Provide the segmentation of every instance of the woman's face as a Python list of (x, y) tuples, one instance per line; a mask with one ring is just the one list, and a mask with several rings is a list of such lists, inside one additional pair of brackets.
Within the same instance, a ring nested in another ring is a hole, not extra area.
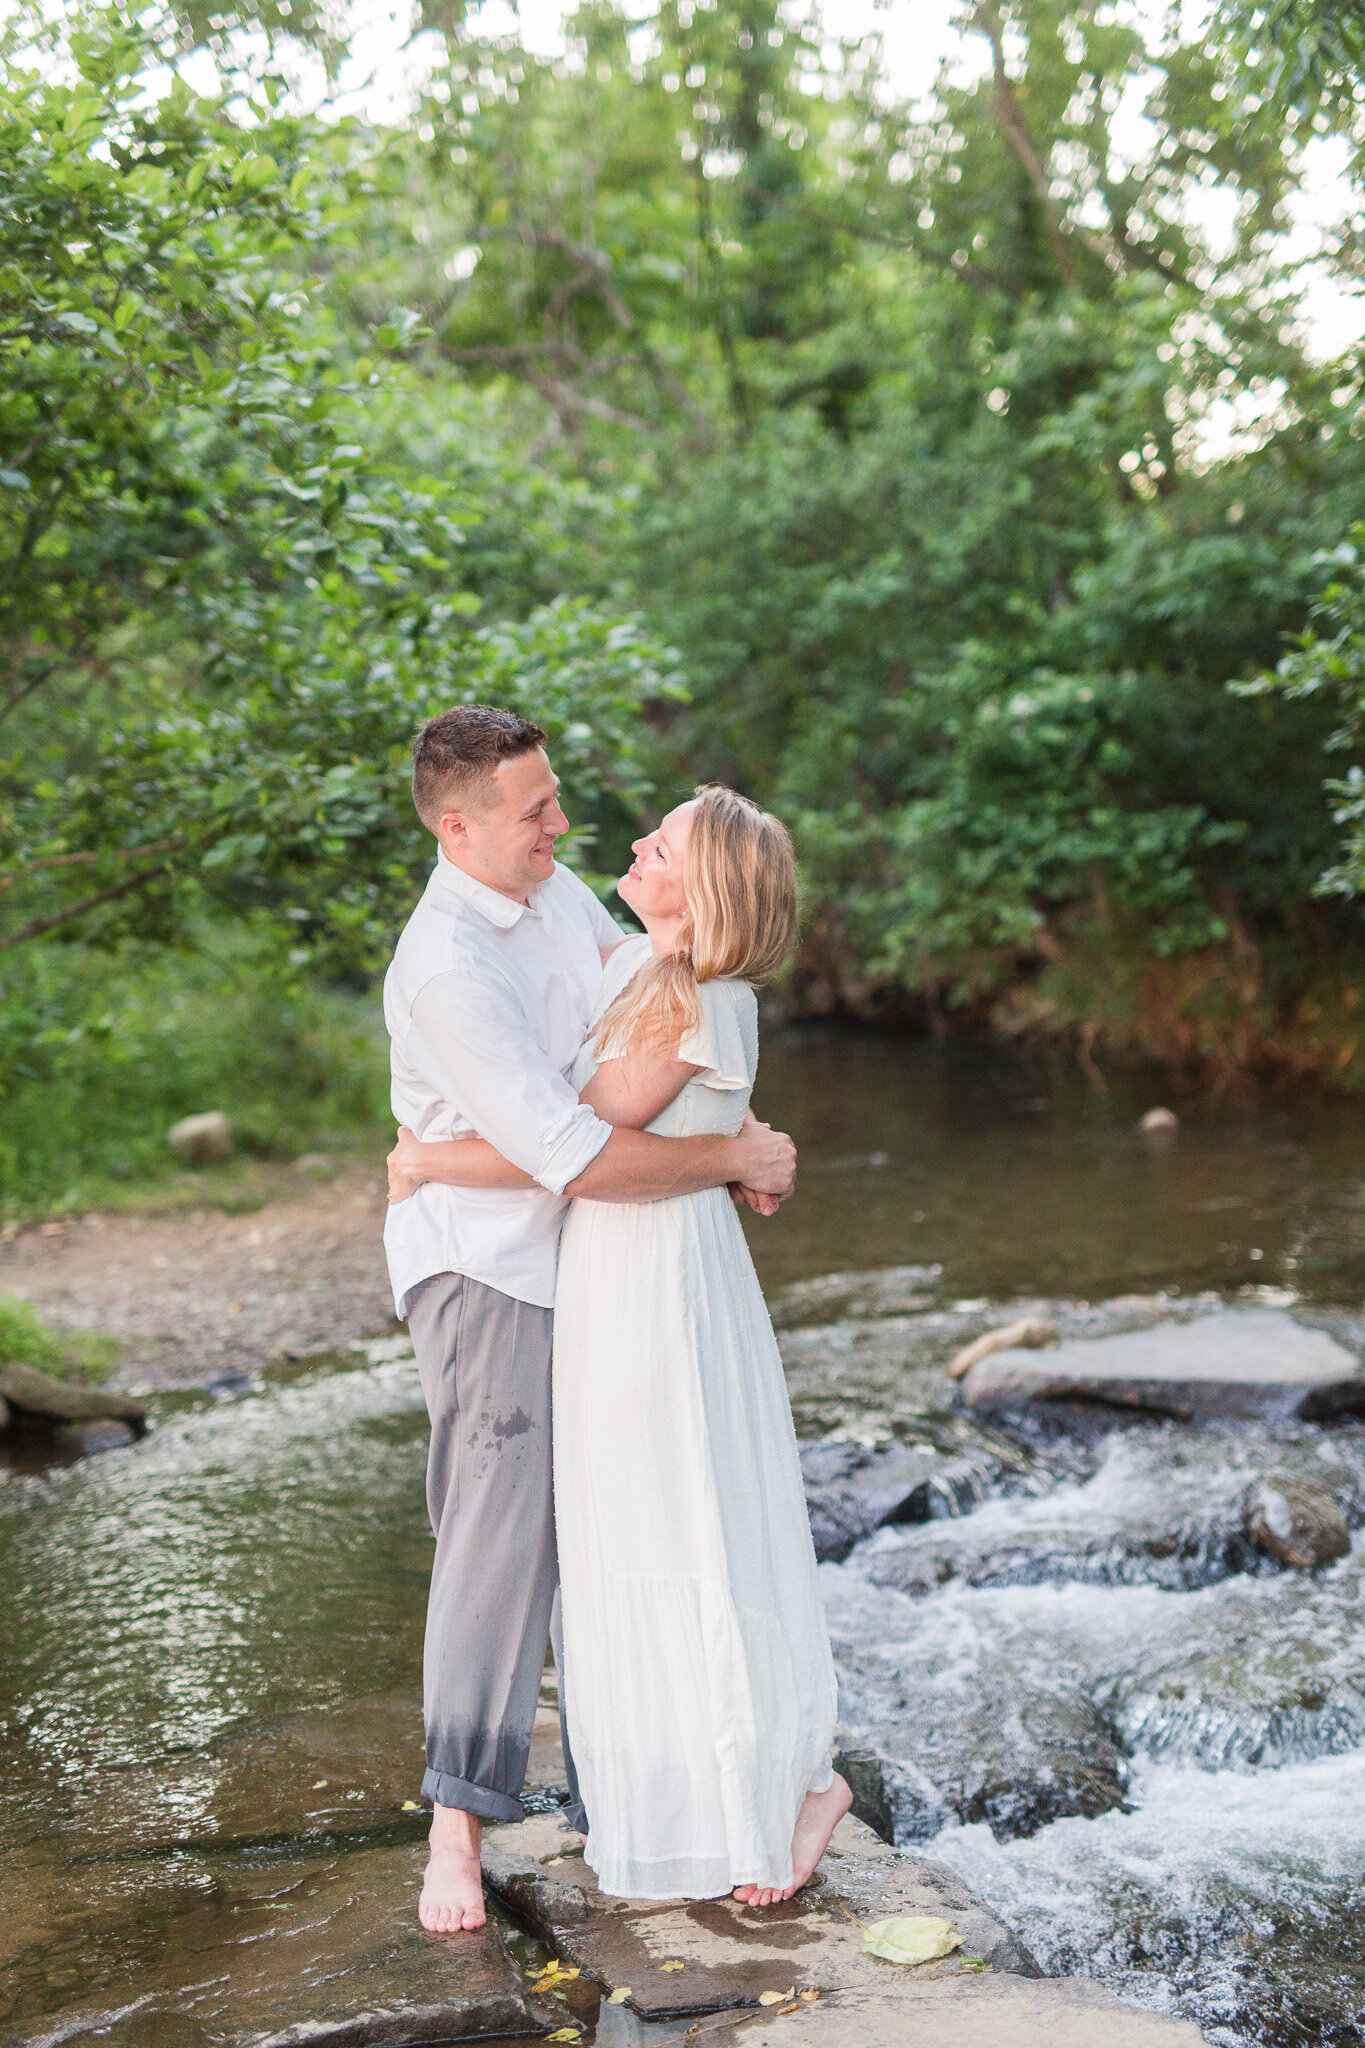
[(618, 885), (618, 894), (647, 926), (683, 919), (688, 909), (683, 884), (684, 861), (696, 803), (694, 799), (669, 812), (656, 831), (634, 842), (635, 860)]

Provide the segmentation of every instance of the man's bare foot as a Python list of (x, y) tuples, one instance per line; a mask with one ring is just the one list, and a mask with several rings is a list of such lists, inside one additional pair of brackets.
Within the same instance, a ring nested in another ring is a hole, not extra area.
[(418, 1910), (421, 1925), (430, 1932), (441, 1933), (474, 1930), (485, 1924), (485, 1912), (480, 1871), (481, 1823), (478, 1817), (458, 1809), (449, 1809), (436, 1805), (433, 1810), (429, 1856)]
[(775, 1896), (789, 1899), (810, 1880), (826, 1848), (835, 1827), (851, 1808), (852, 1794), (847, 1782), (836, 1772), (829, 1788), (818, 1794), (808, 1792), (798, 1815), (792, 1844), (793, 1882), (790, 1888)]

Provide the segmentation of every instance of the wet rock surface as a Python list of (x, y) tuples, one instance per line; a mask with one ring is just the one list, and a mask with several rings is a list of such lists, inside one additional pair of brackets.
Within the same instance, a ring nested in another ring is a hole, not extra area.
[(425, 1852), (407, 1847), (361, 1851), (303, 1862), (286, 1858), (265, 1867), (235, 1865), (218, 1878), (211, 1897), (177, 1917), (175, 1963), (141, 1970), (136, 1991), (110, 1983), (101, 1997), (48, 2011), (41, 2020), (0, 2027), (3, 2048), (43, 2048), (46, 2043), (115, 2042), (131, 2048), (313, 2048), (393, 2048), (543, 2030), (556, 2023), (556, 2009), (531, 1995), (496, 1921), (474, 1933), (430, 1937), (419, 1928), (412, 1906)]

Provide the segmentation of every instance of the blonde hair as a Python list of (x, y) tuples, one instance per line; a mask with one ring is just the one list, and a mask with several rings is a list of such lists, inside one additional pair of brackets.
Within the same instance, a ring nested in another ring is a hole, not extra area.
[(730, 788), (714, 784), (699, 786), (683, 868), (683, 888), (688, 909), (673, 952), (652, 961), (610, 1005), (596, 1029), (598, 1055), (619, 1056), (637, 1042), (674, 1051), (700, 1022), (699, 984), (715, 979), (739, 978), (758, 983), (776, 974), (792, 946), (797, 922), (796, 871), (791, 840), (782, 822)]

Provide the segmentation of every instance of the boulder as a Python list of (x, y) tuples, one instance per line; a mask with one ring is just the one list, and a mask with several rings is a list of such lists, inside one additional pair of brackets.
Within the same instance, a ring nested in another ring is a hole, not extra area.
[(58, 1424), (79, 1424), (108, 1420), (126, 1423), (139, 1437), (147, 1428), (147, 1411), (142, 1404), (126, 1394), (59, 1381), (31, 1366), (15, 1363), (0, 1367), (0, 1397), (13, 1412), (13, 1420), (20, 1425), (52, 1426)]
[(1300, 1570), (1316, 1569), (1335, 1562), (1350, 1553), (1350, 1533), (1344, 1514), (1330, 1495), (1292, 1476), (1272, 1475), (1257, 1481), (1248, 1489), (1246, 1501), (1246, 1527), (1249, 1535), (1283, 1563)]
[(957, 1514), (981, 1497), (982, 1476), (967, 1459), (940, 1456), (932, 1447), (896, 1444), (868, 1447), (846, 1442), (815, 1442), (801, 1446), (801, 1460), (816, 1556), (821, 1561), (842, 1561), (855, 1546), (880, 1526), (927, 1521), (937, 1514)]
[(1162, 1105), (1150, 1109), (1140, 1118), (1137, 1127), (1139, 1131), (1149, 1135), (1175, 1133), (1180, 1127), (1180, 1118), (1172, 1111)]
[(894, 1842), (895, 1820), (881, 1758), (871, 1746), (845, 1736), (833, 1754), (833, 1767), (847, 1782), (852, 1793), (853, 1815), (883, 1841), (889, 1843)]
[(10, 1426), (14, 1418), (12, 1409), (4, 1397), (0, 1395), (0, 1434), (4, 1433)]
[(1137, 1411), (1197, 1422), (1227, 1417), (1316, 1420), (1347, 1413), (1365, 1413), (1365, 1376), (1356, 1357), (1323, 1331), (1304, 1325), (1279, 1308), (1226, 1308), (1191, 1321), (1065, 1342), (1042, 1358), (1024, 1349), (1002, 1350), (972, 1366), (962, 1384), (962, 1399), (978, 1412), (1013, 1412), (1059, 1404)]
[[(1090, 1818), (1125, 1807), (1128, 1770), (1108, 1719), (1077, 1689), (1029, 1684), (1005, 1659), (983, 1658), (970, 1685), (947, 1696), (931, 1684), (911, 1687), (895, 1722), (869, 1732), (865, 1748), (881, 1760), (884, 1801), (892, 1813), (897, 1843), (931, 1841), (945, 1825), (986, 1823), (999, 1841), (1031, 1836), (1054, 1821), (1072, 1816)], [(870, 1789), (871, 1771), (864, 1772), (864, 1793)]]
[(167, 1133), (167, 1142), (174, 1153), (185, 1164), (197, 1165), (231, 1157), (233, 1150), (232, 1133), (228, 1118), (222, 1112), (214, 1111), (186, 1117), (174, 1124)]

